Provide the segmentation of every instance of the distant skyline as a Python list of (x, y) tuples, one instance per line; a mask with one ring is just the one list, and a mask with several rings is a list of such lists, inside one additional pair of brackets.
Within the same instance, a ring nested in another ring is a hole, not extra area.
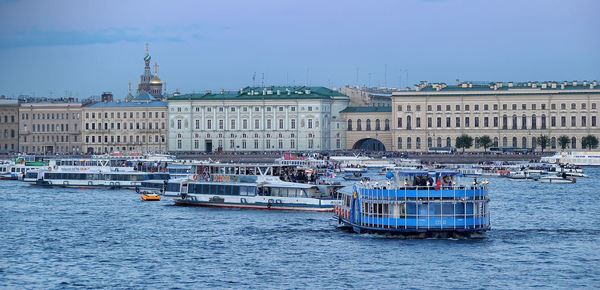
[(453, 84), (455, 80), (488, 81), (600, 80), (600, 1), (461, 1), (457, 0), (385, 1), (126, 1), (48, 1), (0, 0), (0, 95), (15, 97), (19, 95), (89, 97), (110, 90), (118, 99), (126, 96), (130, 81), (134, 92), (144, 67), (145, 42), (149, 42), (152, 64), (159, 63), (159, 76), (167, 85), (169, 92), (179, 89), (182, 93), (224, 89), (233, 90), (252, 85), (305, 85), (335, 87), (362, 85), (396, 87), (410, 86), (421, 80)]

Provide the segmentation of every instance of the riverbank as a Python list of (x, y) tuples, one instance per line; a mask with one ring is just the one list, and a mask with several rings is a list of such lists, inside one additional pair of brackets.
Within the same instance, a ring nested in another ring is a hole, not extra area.
[[(421, 160), (424, 163), (477, 163), (495, 161), (531, 161), (529, 160), (539, 161), (542, 156), (549, 156), (553, 154), (552, 152), (547, 153), (523, 154), (506, 154), (484, 153), (471, 153), (439, 154), (431, 154), (411, 153), (399, 155), (395, 153), (372, 152), (374, 153), (362, 153), (377, 159), (388, 158), (397, 158), (401, 157)], [(261, 153), (244, 154), (236, 153), (224, 153), (217, 154), (177, 154), (177, 159), (185, 159), (208, 160), (230, 163), (273, 163), (276, 159), (281, 157), (281, 154)], [(344, 154), (350, 156), (352, 154)]]

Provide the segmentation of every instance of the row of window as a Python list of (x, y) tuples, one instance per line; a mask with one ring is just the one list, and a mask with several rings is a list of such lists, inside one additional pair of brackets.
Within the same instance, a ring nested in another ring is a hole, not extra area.
[[(519, 109), (524, 110), (528, 110), (528, 108), (532, 110), (537, 110), (538, 108), (537, 104), (530, 104), (529, 108), (527, 104), (521, 104), (520, 107), (516, 104), (511, 104), (511, 110), (517, 110)], [(435, 106), (437, 112), (439, 112), (445, 109), (445, 111), (451, 111), (452, 105), (443, 105), (439, 104)], [(485, 111), (489, 111), (490, 105), (486, 104), (482, 105), (476, 104), (472, 106), (474, 111), (479, 111), (481, 107)], [(578, 107), (582, 110), (587, 110), (587, 103), (580, 103)], [(560, 110), (567, 110), (567, 103), (560, 103)], [(571, 110), (577, 110), (577, 104), (572, 102), (569, 106)], [(500, 104), (491, 104), (492, 110), (498, 110)], [(464, 105), (464, 111), (471, 111), (471, 105), (466, 104), (468, 105)], [(557, 110), (557, 104), (550, 104), (550, 110)], [(591, 109), (596, 111), (597, 107), (596, 103), (591, 103)], [(433, 111), (433, 105), (427, 105), (427, 111), (429, 112)], [(545, 111), (547, 107), (546, 104), (540, 104), (540, 109)], [(502, 110), (508, 110), (508, 104), (502, 104)], [(398, 111), (403, 111), (404, 105), (398, 105), (397, 108)], [(406, 111), (412, 111), (412, 105), (406, 105)], [(415, 111), (421, 111), (421, 105), (415, 105)], [(461, 105), (455, 105), (455, 111), (461, 111)]]
[[(537, 137), (531, 137), (529, 144), (527, 136), (520, 138), (520, 144), (519, 142), (519, 138), (513, 136), (510, 140), (508, 137), (502, 137), (502, 142), (500, 145), (498, 137), (494, 137), (492, 147), (504, 147), (536, 148), (539, 146)], [(414, 138), (415, 143), (413, 148), (413, 137), (407, 137), (404, 139), (401, 137), (397, 137), (397, 149), (421, 149), (421, 143), (422, 139), (419, 137)], [(456, 144), (456, 138), (454, 141), (449, 137), (444, 138), (438, 137), (434, 139), (428, 136), (427, 141), (427, 148), (440, 147), (451, 147)], [(557, 149), (557, 137), (551, 137), (548, 146), (552, 149)], [(576, 137), (572, 137), (569, 145), (571, 149), (578, 149), (577, 146), (578, 142)], [(479, 137), (475, 137), (474, 144), (476, 149), (480, 147), (478, 143)], [(586, 149), (582, 147), (579, 149)], [(406, 140), (406, 143), (402, 142)]]
[[(15, 138), (16, 136), (16, 131), (13, 129), (12, 129), (9, 131), (8, 129), (4, 129), (3, 133), (0, 137), (6, 138), (5, 139), (10, 137), (11, 138)], [(10, 131), (10, 136), (9, 134)]]
[[(105, 122), (103, 128), (101, 127), (102, 123), (95, 123), (85, 123), (85, 130), (114, 130), (116, 127), (116, 130), (121, 130), (122, 127), (124, 131), (127, 130), (127, 123), (125, 122), (122, 123), (118, 122), (117, 123), (111, 122), (109, 128), (109, 123)], [(157, 122), (151, 123), (153, 122), (141, 122), (143, 123), (135, 122), (135, 130), (146, 130), (146, 123), (149, 130), (159, 129), (159, 123)], [(130, 121), (129, 126), (129, 130), (134, 130), (134, 123)], [(161, 121), (161, 129), (165, 130), (165, 123)]]
[[(78, 113), (31, 113), (31, 117), (34, 121), (36, 119), (40, 120), (61, 119), (71, 119), (75, 120), (80, 118), (80, 114)], [(21, 113), (21, 120), (29, 120), (29, 113)], [(68, 117), (71, 116), (71, 118)]]
[[(275, 143), (278, 149), (284, 149), (284, 142), (289, 142), (289, 149), (296, 149), (296, 143), (295, 139), (286, 140), (280, 139), (276, 141), (268, 139), (264, 140), (260, 139), (250, 140), (241, 139), (243, 140), (237, 142), (232, 138), (229, 142), (229, 149), (236, 149), (236, 148), (247, 149), (249, 148), (248, 141), (250, 141), (250, 144), (253, 144), (254, 149), (259, 149), (261, 144), (260, 141), (264, 141), (264, 146), (268, 149), (275, 148)], [(193, 149), (200, 149), (201, 140), (194, 140)], [(314, 149), (314, 139), (309, 139), (307, 143), (309, 149)], [(336, 149), (341, 149), (341, 139), (336, 139)], [(182, 140), (177, 140), (177, 149), (183, 149)], [(218, 140), (218, 147), (223, 149), (223, 140)]]
[[(226, 129), (231, 130), (236, 130), (238, 122), (236, 119), (230, 119), (229, 127), (225, 128), (225, 120), (221, 119), (217, 120), (217, 126), (215, 127), (212, 119), (207, 119), (206, 122), (205, 130), (216, 130), (214, 129), (222, 130)], [(300, 121), (300, 128), (306, 128), (308, 129), (319, 128), (319, 121), (308, 117), (308, 119)], [(177, 119), (179, 120), (171, 120), (171, 128), (180, 130), (183, 128), (187, 129), (189, 125), (187, 120)], [(273, 125), (272, 119), (265, 119), (265, 129), (269, 130), (271, 129), (275, 129)], [(243, 119), (241, 122), (241, 129), (250, 129), (248, 119)], [(277, 123), (277, 129), (285, 129), (285, 119), (279, 119)], [(254, 119), (253, 129), (261, 129), (261, 119)], [(195, 120), (194, 125), (194, 129), (198, 130), (202, 130), (201, 126), (202, 120)], [(290, 119), (288, 129), (296, 129), (296, 119)], [(327, 128), (328, 123), (328, 119), (325, 117), (324, 128)], [(337, 125), (339, 129), (339, 124), (337, 124)]]
[[(70, 147), (68, 146), (57, 146), (53, 148), (53, 152), (58, 153), (78, 153), (80, 150), (80, 148), (75, 146)], [(31, 152), (29, 146), (21, 146), (21, 152), (28, 152), (45, 153), (48, 151), (46, 146), (31, 146)]]
[[(121, 143), (121, 140), (126, 143), (128, 139), (126, 135), (122, 137), (119, 135), (117, 136), (104, 136), (104, 143)], [(85, 136), (85, 143), (102, 143), (102, 136), (89, 136)], [(163, 135), (160, 136), (155, 134), (153, 139), (152, 136), (148, 136), (148, 142), (152, 142), (152, 138), (154, 141), (156, 143), (162, 142), (163, 144), (165, 141), (165, 136)], [(135, 135), (135, 143), (146, 143), (146, 135)], [(134, 137), (132, 134), (129, 138), (129, 143), (134, 143)]]
[[(69, 125), (68, 123), (64, 124), (55, 124), (43, 123), (41, 124), (32, 124), (31, 127), (31, 131), (34, 132), (68, 132), (69, 130)], [(77, 131), (78, 127), (78, 124), (74, 124), (74, 131)], [(24, 129), (26, 132), (27, 128), (27, 124), (24, 124)]]
[[(129, 117), (130, 118), (134, 118), (134, 112), (121, 112), (111, 112), (110, 115), (110, 119), (114, 119), (116, 114), (116, 118), (121, 118), (122, 115), (124, 119)], [(140, 114), (142, 118), (146, 118), (147, 115), (149, 119), (154, 116), (154, 118), (159, 118), (159, 112), (148, 112), (148, 114), (145, 113), (147, 112), (135, 112), (135, 118), (140, 118)], [(92, 119), (98, 118), (99, 119), (103, 118), (102, 117), (102, 113), (98, 112), (99, 113), (93, 112), (87, 112), (86, 111), (85, 116), (86, 119), (90, 119), (90, 115)], [(109, 118), (109, 114), (108, 112), (104, 112), (104, 119), (108, 119)], [(165, 112), (160, 112), (160, 115), (164, 120), (165, 116)]]
[[(247, 112), (252, 110), (256, 112), (261, 112), (261, 106), (247, 107), (238, 107), (232, 106), (230, 107), (215, 107), (214, 110), (220, 112), (228, 111), (231, 112), (235, 112), (238, 110), (243, 112)], [(266, 106), (264, 111), (270, 112), (276, 110), (280, 112), (284, 112), (286, 107), (282, 106), (275, 107)], [(320, 111), (318, 106), (313, 107), (311, 106), (307, 106), (306, 111), (313, 111)], [(193, 111), (198, 112), (202, 112), (202, 107), (193, 107)], [(213, 112), (213, 107), (205, 107), (206, 112)], [(289, 111), (294, 112), (298, 109), (294, 106), (289, 107)], [(177, 107), (176, 110), (177, 112), (182, 112), (182, 108), (183, 107)], [(186, 112), (188, 111), (188, 107), (184, 107), (183, 111)], [(327, 111), (329, 107), (325, 106), (323, 111)], [(170, 110), (173, 113), (175, 110), (172, 106)], [(305, 110), (305, 107), (301, 107), (301, 111)]]
[[(540, 126), (538, 127), (538, 118), (535, 114), (530, 117), (523, 115), (520, 117), (513, 115), (510, 119), (507, 115), (503, 115), (501, 129), (547, 129), (547, 119), (546, 115), (539, 116)], [(571, 116), (569, 123), (567, 123), (567, 116), (560, 116), (559, 120), (556, 116), (550, 116), (550, 127), (567, 127), (568, 124), (571, 127), (597, 127), (597, 116), (592, 116), (589, 125), (587, 116), (581, 116), (578, 124), (576, 116)], [(491, 124), (489, 117), (464, 117), (464, 128), (472, 127), (477, 128), (481, 127), (488, 128), (490, 127), (499, 128), (499, 117), (495, 117), (491, 118)], [(459, 117), (454, 117), (454, 124), (452, 124), (453, 117), (446, 117), (444, 121), (442, 117), (436, 117), (435, 128), (460, 128), (462, 123), (463, 118)], [(412, 119), (411, 115), (405, 118), (406, 124), (403, 123), (403, 118), (397, 118), (397, 127), (409, 130), (413, 129)], [(427, 117), (427, 128), (434, 128), (433, 118)], [(420, 117), (415, 117), (415, 128), (421, 128), (422, 126)], [(348, 130), (351, 130), (351, 120), (348, 120)], [(357, 120), (357, 128), (360, 124), (360, 120)], [(471, 126), (471, 120), (473, 120), (473, 126)], [(511, 121), (509, 127), (509, 119)]]
[(90, 154), (99, 154), (112, 152), (117, 151), (119, 151), (123, 152), (128, 150), (131, 151), (143, 152), (152, 153), (163, 153), (167, 151), (159, 146), (150, 147), (152, 146), (145, 147), (147, 146), (131, 146), (127, 147), (125, 146), (119, 147), (107, 146), (105, 147), (87, 147), (87, 153)]
[[(8, 115), (4, 115), (2, 119), (0, 116), (0, 122), (3, 118), (4, 122), (5, 123), (9, 123), (9, 117)], [(11, 123), (15, 123), (15, 116), (13, 115), (10, 116), (10, 120)]]
[[(33, 142), (43, 143), (48, 142), (70, 142), (69, 139), (69, 135), (53, 135), (49, 136), (41, 135), (43, 136), (37, 135), (35, 136), (31, 136), (30, 140)], [(27, 136), (22, 136), (21, 138), (22, 142), (29, 142), (26, 140), (28, 140)], [(77, 139), (78, 141), (77, 135), (73, 136), (73, 142), (78, 142)]]
[[(356, 131), (362, 131), (362, 121), (363, 120), (360, 119), (356, 120)], [(371, 131), (371, 121), (370, 119), (366, 119), (365, 124), (365, 130), (367, 131)], [(375, 131), (380, 131), (381, 129), (381, 122), (378, 118), (375, 121)], [(353, 122), (350, 118), (347, 122), (347, 130), (352, 132), (353, 128)], [(385, 119), (384, 122), (384, 130), (386, 131), (390, 130), (390, 124), (389, 119)]]

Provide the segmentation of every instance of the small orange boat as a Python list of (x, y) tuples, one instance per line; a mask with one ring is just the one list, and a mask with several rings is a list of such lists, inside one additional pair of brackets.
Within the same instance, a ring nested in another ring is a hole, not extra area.
[(160, 201), (160, 195), (154, 194), (143, 193), (141, 196), (143, 202), (144, 201)]

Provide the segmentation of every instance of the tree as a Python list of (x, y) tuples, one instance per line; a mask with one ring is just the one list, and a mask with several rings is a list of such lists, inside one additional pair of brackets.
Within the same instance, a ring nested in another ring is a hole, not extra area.
[(461, 148), (463, 149), (462, 151), (464, 154), (465, 149), (468, 148), (472, 147), (473, 143), (473, 139), (471, 136), (464, 134), (460, 135), (462, 136), (457, 137), (456, 142), (456, 146), (457, 148)]
[(568, 146), (570, 142), (571, 141), (569, 137), (565, 135), (561, 135), (563, 136), (558, 137), (557, 141), (562, 150), (563, 150), (568, 147)]
[(487, 151), (487, 148), (492, 146), (493, 145), (493, 141), (491, 140), (490, 136), (486, 135), (482, 136), (478, 139), (477, 145), (481, 147), (484, 147), (484, 150)]
[(587, 148), (589, 150), (594, 149), (598, 147), (599, 141), (597, 137), (592, 135), (589, 135), (582, 138), (582, 144), (583, 148)]
[(539, 137), (537, 137), (537, 142), (540, 146), (541, 148), (542, 153), (546, 147), (547, 147), (550, 140), (548, 136), (546, 135), (542, 135)]

